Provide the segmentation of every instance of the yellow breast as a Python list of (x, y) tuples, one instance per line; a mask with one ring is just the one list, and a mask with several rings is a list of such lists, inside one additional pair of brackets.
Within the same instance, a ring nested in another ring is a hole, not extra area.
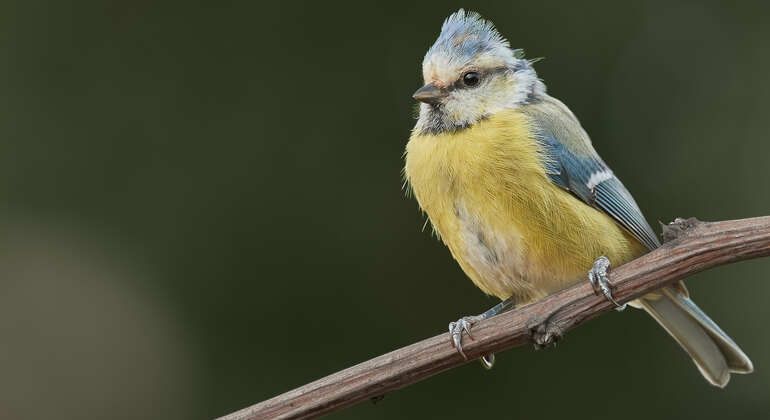
[(484, 292), (504, 299), (513, 296), (520, 302), (526, 302), (546, 295), (584, 278), (593, 261), (601, 255), (607, 255), (613, 263), (620, 264), (645, 252), (644, 248), (608, 216), (584, 203), (549, 181), (542, 162), (542, 151), (531, 133), (531, 125), (526, 116), (515, 110), (509, 110), (477, 123), (472, 127), (452, 133), (433, 135), (414, 134), (407, 145), (405, 174), (408, 182), (421, 207), (427, 214), (436, 232), (466, 273)]

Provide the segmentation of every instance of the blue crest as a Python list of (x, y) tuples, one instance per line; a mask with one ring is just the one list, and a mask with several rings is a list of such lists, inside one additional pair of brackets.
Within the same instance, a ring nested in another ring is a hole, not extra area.
[(452, 61), (458, 61), (465, 62), (470, 61), (476, 56), (481, 53), (489, 52), (497, 55), (508, 56), (514, 61), (514, 52), (510, 48), (510, 44), (496, 29), (492, 23), (484, 19), (477, 12), (467, 12), (463, 9), (460, 9), (445, 20), (442, 26), (441, 33), (436, 41), (426, 54), (426, 58), (438, 53), (444, 55)]

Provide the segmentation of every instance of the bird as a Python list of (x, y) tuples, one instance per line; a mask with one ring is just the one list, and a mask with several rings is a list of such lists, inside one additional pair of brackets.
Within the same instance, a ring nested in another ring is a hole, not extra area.
[[(472, 282), (485, 293), (501, 299), (499, 304), (480, 315), (466, 316), (449, 324), (450, 341), (463, 356), (462, 340), (475, 323), (542, 298), (587, 279), (615, 304), (607, 277), (610, 264), (623, 264), (659, 247), (661, 243), (626, 187), (596, 152), (586, 131), (567, 106), (546, 92), (546, 87), (534, 69), (535, 60), (526, 59), (522, 49), (513, 49), (492, 23), (477, 13), (460, 9), (444, 20), (439, 36), (424, 56), (422, 67), (423, 85), (412, 96), (420, 104), (417, 119), (406, 146), (404, 169), (405, 186), (417, 201), (437, 235)], [(727, 385), (732, 373), (752, 373), (754, 365), (738, 345), (693, 302), (685, 285), (680, 281), (628, 303), (647, 312), (680, 344), (709, 383), (720, 388)], [(487, 367), (492, 367), (493, 355), (479, 359)]]

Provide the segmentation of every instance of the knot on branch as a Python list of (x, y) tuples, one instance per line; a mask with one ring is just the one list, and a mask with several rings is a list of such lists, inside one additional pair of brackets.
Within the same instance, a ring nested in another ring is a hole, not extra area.
[(677, 218), (669, 224), (660, 223), (662, 230), (662, 238), (664, 243), (685, 237), (695, 229), (699, 225), (703, 223), (703, 222), (694, 217), (691, 217), (686, 219), (682, 218)]

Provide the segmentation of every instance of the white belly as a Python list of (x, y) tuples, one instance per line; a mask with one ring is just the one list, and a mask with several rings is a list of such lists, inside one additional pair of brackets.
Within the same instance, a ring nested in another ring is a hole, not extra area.
[(467, 266), (471, 270), (465, 270), (477, 286), (487, 293), (497, 296), (514, 296), (517, 301), (528, 301), (532, 299), (542, 297), (545, 293), (538, 291), (531, 282), (527, 272), (526, 253), (520, 233), (512, 224), (503, 229), (492, 229), (489, 222), (481, 219), (479, 215), (469, 210), (461, 201), (455, 204), (459, 239), (455, 251), (457, 258), (463, 268)]

